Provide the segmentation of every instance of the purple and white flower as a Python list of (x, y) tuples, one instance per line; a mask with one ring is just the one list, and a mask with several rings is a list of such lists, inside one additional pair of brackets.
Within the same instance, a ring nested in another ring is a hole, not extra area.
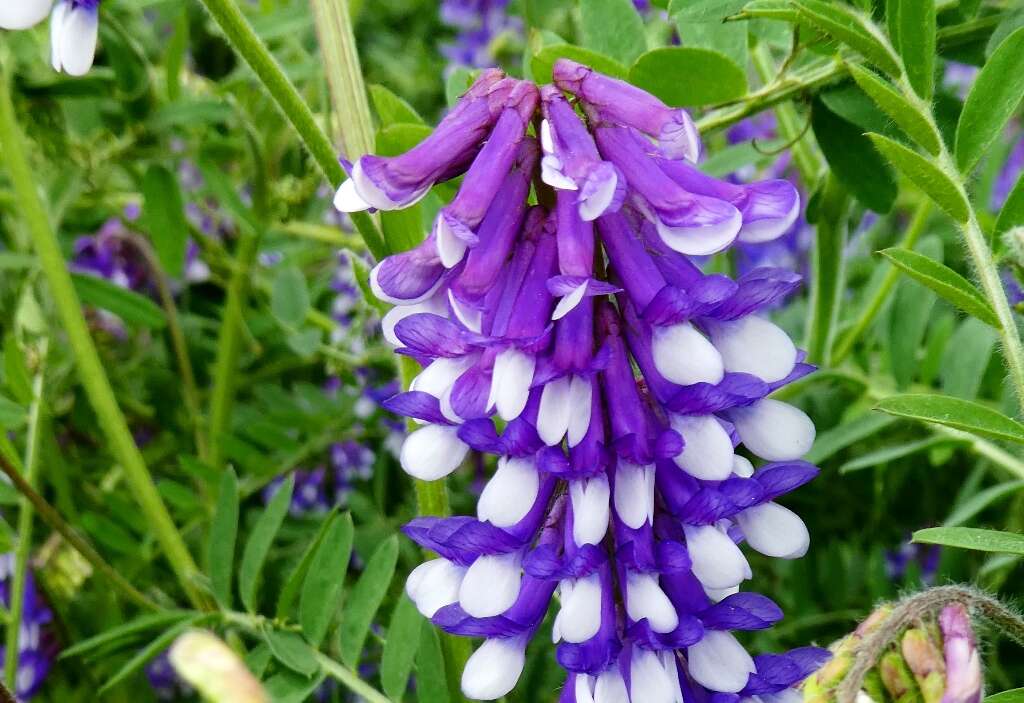
[[(362, 205), (411, 203), (435, 183), (465, 172), (459, 193), (421, 246), (378, 263), (371, 280), (374, 292), (397, 307), (383, 318), (386, 338), (424, 368), (407, 390), (387, 400), (384, 406), (419, 423), (401, 447), (401, 466), (417, 480), (438, 480), (458, 469), (471, 450), (494, 456), (496, 469), (482, 491), (475, 516), (417, 517), (404, 528), (408, 537), (439, 556), (412, 571), (405, 590), (421, 612), (448, 633), (485, 639), (463, 670), (462, 691), (473, 700), (497, 700), (516, 686), (528, 646), (557, 590), (559, 605), (554, 627), (558, 663), (568, 672), (563, 703), (678, 703), (713, 695), (722, 701), (793, 699), (795, 686), (828, 655), (810, 647), (783, 654), (750, 656), (732, 632), (769, 628), (783, 613), (769, 598), (739, 589), (752, 575), (746, 549), (783, 560), (801, 557), (809, 547), (808, 529), (780, 499), (815, 476), (818, 469), (801, 460), (814, 440), (814, 425), (801, 410), (767, 396), (812, 370), (786, 333), (760, 314), (800, 284), (798, 274), (760, 266), (736, 279), (703, 273), (686, 255), (718, 252), (736, 240), (768, 241), (786, 232), (799, 214), (799, 196), (786, 180), (733, 185), (698, 171), (699, 139), (690, 117), (634, 87), (563, 59), (554, 66), (556, 85), (540, 88), (542, 159), (524, 129), (537, 102), (520, 83), (504, 94), (524, 96), (488, 114), (472, 144), (443, 122), (438, 131), (406, 155), (366, 162), (387, 176), (365, 189), (365, 168), (339, 200), (358, 194)], [(452, 114), (479, 108), (483, 88), (477, 83)], [(538, 205), (526, 206), (531, 179), (538, 189)], [(583, 120), (560, 91), (569, 92), (583, 107)], [(491, 87), (509, 80), (491, 74)]]
[(93, 63), (98, 37), (98, 13), (100, 0), (58, 0), (51, 17), (50, 29), (51, 49), (51, 62), (54, 70), (76, 76), (81, 76), (87, 73)]

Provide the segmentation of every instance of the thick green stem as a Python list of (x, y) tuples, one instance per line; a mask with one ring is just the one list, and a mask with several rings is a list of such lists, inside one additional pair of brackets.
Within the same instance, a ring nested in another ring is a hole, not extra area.
[[(22, 496), (19, 507), (17, 538), (14, 557), (14, 569), (9, 602), (10, 609), (5, 642), (6, 648), (4, 680), (10, 689), (17, 690), (17, 681), (19, 650), (19, 638), (23, 616), (26, 580), (31, 549), (34, 511), (32, 503)], [(39, 467), (40, 431), (43, 420), (45, 376), (47, 344), (44, 340), (40, 346), (39, 365), (35, 375), (27, 432), (24, 465), (26, 469), (26, 481), (30, 486), (36, 479)]]
[(4, 62), (0, 58), (0, 145), (11, 181), (19, 198), (20, 210), (27, 223), (33, 245), (46, 278), (78, 369), (80, 379), (109, 444), (111, 452), (121, 466), (146, 522), (154, 532), (186, 594), (197, 607), (208, 608), (209, 602), (194, 582), (198, 569), (158, 492), (115, 397), (82, 313), (82, 309), (58, 241), (44, 208), (26, 156), (23, 140), (11, 99)]
[(259, 237), (251, 232), (242, 234), (228, 287), (223, 316), (221, 322), (213, 378), (213, 387), (211, 392), (209, 429), (210, 445), (209, 462), (215, 468), (220, 468), (223, 461), (222, 440), (230, 428), (230, 419), (234, 403), (239, 354), (241, 349), (245, 301), (249, 288), (250, 271), (258, 252)]
[[(317, 123), (314, 115), (233, 0), (202, 0), (203, 5), (218, 24), (235, 49), (247, 62), (297, 133), (303, 143), (332, 185), (336, 187), (347, 178), (338, 160), (336, 152), (327, 136)], [(366, 213), (351, 213), (351, 219), (372, 253), (379, 259), (388, 254), (382, 235)]]
[[(894, 266), (890, 266), (883, 279), (853, 325), (836, 344), (831, 359), (832, 365), (839, 365), (847, 358), (862, 335), (877, 317), (893, 288), (901, 276), (901, 272)], [(932, 202), (925, 197), (921, 201), (916, 210), (900, 245), (904, 249), (912, 249), (923, 232), (932, 210)]]

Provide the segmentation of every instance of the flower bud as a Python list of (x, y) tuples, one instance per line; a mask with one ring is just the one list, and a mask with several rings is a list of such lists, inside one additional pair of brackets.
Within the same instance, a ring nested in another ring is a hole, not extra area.
[(258, 681), (246, 667), (237, 654), (221, 640), (208, 631), (194, 630), (180, 635), (170, 649), (169, 658), (176, 672), (212, 703), (269, 703), (269, 698)]

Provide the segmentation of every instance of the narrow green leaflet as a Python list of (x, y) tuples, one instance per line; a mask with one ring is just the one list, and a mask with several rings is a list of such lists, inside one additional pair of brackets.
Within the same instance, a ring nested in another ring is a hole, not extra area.
[(1024, 688), (1016, 688), (987, 696), (982, 703), (1024, 703)]
[(818, 435), (810, 451), (805, 458), (810, 463), (819, 464), (843, 449), (874, 435), (890, 426), (896, 422), (896, 418), (871, 412), (865, 412), (829, 430)]
[(420, 643), (420, 631), (424, 619), (417, 610), (415, 605), (403, 592), (394, 609), (387, 633), (387, 639), (383, 650), (381, 662), (381, 681), (384, 692), (394, 700), (400, 700), (406, 689), (408, 680)]
[(313, 648), (296, 632), (276, 630), (268, 628), (264, 632), (264, 638), (274, 657), (289, 669), (305, 676), (313, 676), (319, 669)]
[(959, 526), (973, 518), (982, 511), (997, 501), (1015, 494), (1024, 488), (1024, 480), (1006, 482), (990, 487), (976, 494), (956, 508), (944, 522), (944, 527), (954, 527)]
[(381, 544), (370, 558), (365, 569), (348, 596), (344, 609), (340, 630), (340, 648), (341, 660), (348, 666), (354, 668), (357, 664), (366, 636), (375, 614), (386, 594), (397, 564), (398, 548), (397, 536), (392, 535)]
[(431, 622), (424, 620), (421, 626), (419, 644), (415, 660), (417, 673), (416, 683), (417, 693), (419, 703), (449, 703), (450, 696), (445, 673), (445, 666), (438, 633)]
[(13, 430), (21, 428), (26, 423), (28, 414), (25, 407), (0, 394), (0, 429)]
[(873, 451), (847, 462), (840, 466), (839, 473), (844, 474), (870, 468), (875, 468), (883, 464), (928, 450), (938, 445), (952, 443), (958, 440), (946, 437), (930, 437), (919, 441), (889, 446)]
[[(743, 96), (747, 90), (745, 71), (724, 54), (710, 49), (690, 47), (667, 47), (652, 50), (639, 57), (628, 72), (630, 82), (652, 93), (671, 106), (678, 107), (704, 106), (729, 101)], [(679, 76), (687, 76), (685, 81), (680, 80)]]
[(135, 641), (139, 635), (154, 629), (165, 627), (193, 617), (196, 613), (189, 611), (170, 611), (158, 613), (143, 615), (123, 624), (119, 625), (69, 647), (60, 653), (59, 658), (63, 659), (83, 655), (95, 655), (104, 655)]
[(101, 695), (143, 667), (151, 660), (159, 655), (170, 646), (179, 635), (183, 633), (205, 616), (198, 615), (173, 626), (164, 632), (129, 659), (110, 679), (106, 680), (96, 693)]
[(898, 20), (899, 24), (899, 49), (908, 80), (918, 95), (925, 100), (931, 100), (934, 88), (935, 61), (936, 49), (936, 13), (935, 0), (900, 0)]
[(279, 594), (276, 609), (277, 618), (283, 619), (288, 617), (304, 583), (314, 556), (336, 517), (336, 508), (325, 516), (318, 531), (304, 552), (299, 562), (289, 576)]
[(294, 486), (294, 476), (289, 475), (255, 523), (244, 549), (242, 561), (239, 570), (239, 589), (242, 602), (248, 611), (256, 612), (256, 596), (259, 577), (271, 545), (287, 513)]
[(887, 414), (914, 419), (926, 422), (932, 422), (994, 439), (1024, 443), (1024, 425), (984, 405), (971, 401), (934, 394), (905, 394), (884, 399), (877, 404), (876, 409)]
[(183, 198), (177, 177), (166, 168), (159, 165), (151, 165), (145, 174), (142, 183), (144, 224), (148, 227), (156, 255), (165, 272), (172, 278), (179, 278), (183, 272), (188, 236), (188, 229)]
[(794, 3), (787, 0), (753, 0), (742, 7), (741, 13), (737, 13), (737, 18), (757, 18), (779, 20), (794, 24), (799, 20), (799, 13)]
[(367, 89), (382, 128), (399, 123), (410, 123), (423, 124), (423, 120), (413, 107), (406, 101), (382, 85), (376, 84), (370, 84)]
[(631, 0), (588, 0), (580, 4), (580, 15), (583, 43), (585, 47), (627, 64), (631, 62), (646, 50), (646, 36), (642, 19)]
[(974, 82), (965, 102), (956, 130), (955, 154), (958, 166), (965, 173), (970, 171), (1002, 132), (1007, 122), (1017, 109), (1024, 97), (1024, 26), (1014, 31), (1002, 42), (983, 67)]
[(278, 270), (272, 282), (271, 299), (271, 309), (275, 317), (284, 324), (294, 327), (300, 326), (304, 321), (311, 305), (306, 279), (301, 270), (294, 266), (284, 266)]
[(913, 542), (917, 543), (936, 544), (978, 551), (1014, 554), (1024, 556), (1024, 534), (965, 527), (934, 527), (913, 532)]
[(1024, 174), (1022, 172), (1004, 203), (998, 217), (994, 230), (994, 235), (999, 236), (1015, 227), (1024, 226)]
[(878, 134), (868, 134), (870, 138), (880, 152), (900, 171), (958, 223), (965, 223), (969, 217), (969, 206), (966, 198), (958, 186), (940, 169), (931, 162), (912, 150), (893, 140)]
[(264, 687), (273, 703), (303, 703), (310, 699), (311, 695), (320, 687), (326, 677), (322, 675), (311, 678), (296, 673), (290, 670), (283, 670), (273, 676), (264, 683)]
[(879, 252), (901, 270), (930, 289), (955, 306), (970, 315), (998, 329), (999, 325), (998, 319), (991, 307), (977, 288), (962, 276), (943, 264), (915, 251), (896, 248), (889, 248)]
[(82, 303), (113, 313), (130, 326), (152, 329), (161, 329), (167, 324), (163, 311), (158, 305), (148, 298), (104, 279), (87, 274), (71, 273), (74, 287)]
[(595, 70), (613, 77), (623, 79), (627, 78), (629, 71), (623, 64), (614, 59), (584, 48), (569, 44), (555, 44), (544, 47), (532, 57), (530, 65), (534, 80), (539, 84), (552, 82), (552, 72), (554, 64), (559, 58), (566, 58), (589, 66)]
[(998, 334), (996, 330), (976, 318), (970, 317), (963, 319), (949, 340), (942, 356), (940, 374), (942, 394), (974, 400), (978, 395), (992, 356), (998, 342)]
[(848, 69), (859, 87), (910, 137), (932, 155), (937, 155), (941, 148), (940, 137), (923, 114), (885, 81), (869, 71), (855, 64), (849, 64)]
[(424, 124), (408, 123), (396, 123), (383, 128), (377, 132), (375, 139), (375, 153), (384, 156), (394, 156), (406, 152), (428, 136), (432, 132), (432, 128)]
[(3, 345), (3, 361), (4, 379), (6, 386), (11, 392), (15, 399), (22, 403), (28, 404), (33, 398), (30, 375), (25, 362), (25, 356), (14, 333), (9, 333), (4, 336)]
[(232, 577), (234, 570), (234, 558), (239, 516), (239, 497), (238, 482), (233, 469), (229, 468), (223, 472), (216, 505), (209, 534), (208, 552), (208, 573), (210, 577), (213, 594), (222, 607), (230, 608), (232, 604)]
[(873, 26), (852, 9), (844, 5), (834, 4), (820, 0), (796, 0), (793, 4), (799, 12), (800, 16), (818, 28), (861, 54), (869, 61), (890, 75), (898, 76), (901, 72), (899, 62), (882, 40), (875, 33)]
[(332, 522), (314, 556), (305, 579), (300, 597), (299, 620), (305, 635), (313, 645), (319, 646), (338, 608), (342, 588), (344, 584), (351, 552), (354, 532), (351, 516), (347, 513)]

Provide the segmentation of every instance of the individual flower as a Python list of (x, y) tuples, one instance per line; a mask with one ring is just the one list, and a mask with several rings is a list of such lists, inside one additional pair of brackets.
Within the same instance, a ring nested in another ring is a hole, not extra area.
[[(431, 482), (454, 472), (472, 450), (494, 456), (496, 469), (478, 497), (476, 516), (418, 517), (403, 528), (408, 537), (438, 556), (412, 571), (405, 589), (422, 614), (449, 633), (485, 639), (465, 665), (461, 689), (471, 699), (492, 700), (508, 694), (522, 673), (526, 651), (557, 590), (560, 604), (553, 628), (558, 662), (568, 675), (561, 699), (564, 703), (676, 703), (712, 696), (725, 703), (752, 698), (782, 702), (798, 695), (793, 688), (828, 655), (815, 647), (751, 657), (732, 632), (769, 628), (783, 613), (768, 597), (739, 590), (752, 573), (744, 548), (775, 558), (796, 559), (807, 551), (810, 537), (801, 519), (779, 501), (818, 472), (801, 459), (814, 441), (814, 425), (801, 411), (768, 395), (812, 370), (786, 333), (759, 314), (799, 285), (798, 274), (760, 267), (736, 279), (703, 273), (686, 255), (718, 252), (739, 237), (764, 241), (785, 233), (799, 212), (799, 195), (786, 180), (736, 184), (709, 178), (695, 166), (701, 147), (691, 118), (642, 91), (564, 59), (554, 66), (555, 86), (502, 88), (503, 103), (484, 112), (481, 100), (510, 79), (486, 73), (450, 114), (481, 113), (471, 142), (445, 124), (408, 154), (388, 158), (364, 157), (339, 205), (411, 203), (435, 183), (464, 173), (457, 197), (441, 211), (431, 235), (415, 249), (383, 259), (370, 277), (378, 297), (397, 306), (382, 320), (387, 340), (423, 367), (406, 391), (386, 400), (385, 407), (416, 422), (401, 448), (400, 464), (414, 478)], [(539, 96), (542, 159), (522, 126), (533, 120), (531, 95)], [(381, 176), (367, 187), (368, 164)], [(537, 190), (537, 206), (527, 200), (531, 181)]]
[[(26, 574), (18, 647), (18, 657), (15, 693), (19, 700), (27, 701), (39, 692), (58, 655), (58, 644), (52, 627), (53, 615), (36, 586), (33, 574), (30, 569)], [(0, 603), (8, 611), (11, 606), (11, 592), (15, 560), (13, 552), (0, 555)], [(0, 644), (0, 658), (6, 658), (6, 647)]]

